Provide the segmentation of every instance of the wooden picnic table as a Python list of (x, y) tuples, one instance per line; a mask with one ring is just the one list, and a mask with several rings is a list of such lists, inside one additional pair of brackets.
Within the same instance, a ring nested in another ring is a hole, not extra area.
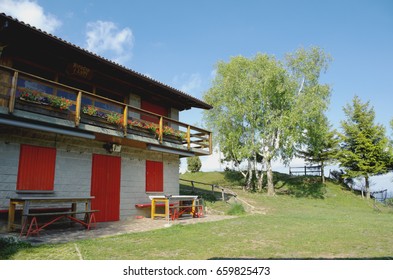
[[(186, 213), (192, 214), (193, 217), (203, 217), (203, 205), (197, 195), (153, 195), (148, 197), (151, 201), (151, 218), (153, 219), (156, 217), (165, 217), (169, 222), (169, 218), (171, 215), (172, 220), (177, 219), (181, 216)], [(156, 212), (156, 205), (159, 203), (165, 203), (165, 210), (163, 214)]]
[[(37, 233), (45, 227), (64, 217), (79, 223), (80, 223), (90, 230), (91, 223), (95, 221), (94, 210), (91, 209), (91, 201), (94, 197), (90, 196), (86, 197), (66, 197), (44, 196), (19, 196), (21, 197), (10, 198), (8, 218), (8, 231), (12, 231), (18, 226), (15, 222), (15, 213), (17, 206), (22, 206), (22, 214), (20, 226), (21, 226), (21, 236), (25, 228), (29, 222), (29, 218), (31, 218), (29, 229), (27, 235), (31, 233)], [(38, 226), (37, 219), (42, 216), (47, 216), (51, 218), (49, 222), (47, 222), (42, 226)], [(85, 220), (76, 219), (76, 214), (85, 214)], [(77, 204), (84, 204), (84, 209), (77, 209)], [(42, 212), (34, 213), (30, 210), (39, 208)]]

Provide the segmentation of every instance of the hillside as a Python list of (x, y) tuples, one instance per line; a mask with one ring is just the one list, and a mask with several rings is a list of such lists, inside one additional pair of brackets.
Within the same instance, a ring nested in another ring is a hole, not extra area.
[[(332, 180), (328, 180), (325, 186), (320, 183), (318, 177), (290, 176), (288, 174), (274, 173), (274, 182), (276, 190), (276, 196), (270, 198), (270, 200), (277, 201), (270, 206), (276, 206), (278, 201), (284, 204), (284, 201), (290, 200), (292, 205), (302, 201), (312, 202), (324, 205), (330, 205), (333, 207), (349, 207), (349, 210), (363, 209), (367, 211), (370, 209), (388, 213), (392, 212), (391, 208), (385, 207), (381, 204), (375, 204), (373, 200), (367, 200), (360, 197), (359, 193), (355, 193), (344, 186), (339, 184)], [(207, 199), (209, 203), (221, 199), (221, 194), (219, 189), (215, 189), (215, 196), (216, 200), (211, 196), (212, 192), (211, 184), (217, 185), (236, 192), (240, 199), (253, 202), (257, 205), (262, 199), (264, 206), (270, 205), (268, 195), (267, 197), (264, 189), (262, 192), (250, 192), (242, 190), (243, 180), (242, 176), (235, 172), (199, 172), (195, 173), (185, 173), (180, 176), (180, 180), (181, 192), (187, 194), (192, 193), (191, 184), (189, 181), (202, 182), (210, 185), (205, 185), (194, 183), (196, 193)]]
[[(46, 245), (29, 248), (21, 248), (8, 259), (46, 259), (50, 256), (58, 256), (61, 251), (60, 259), (71, 259), (77, 257), (74, 252), (76, 245), (83, 254), (84, 259), (177, 259), (201, 260), (206, 259), (393, 259), (393, 242), (392, 238), (393, 226), (393, 212), (391, 208), (379, 205), (379, 210), (375, 209), (372, 201), (368, 201), (337, 184), (329, 181), (326, 186), (322, 186), (312, 178), (298, 177), (292, 178), (282, 174), (274, 174), (278, 193), (273, 197), (269, 197), (262, 193), (245, 192), (237, 185), (239, 178), (236, 174), (213, 173), (182, 174), (183, 179), (219, 184), (227, 187), (238, 194), (236, 200), (232, 197), (229, 203), (215, 200), (211, 193), (211, 187), (195, 185), (198, 193), (203, 193), (209, 211), (208, 215), (220, 213), (225, 214), (236, 202), (244, 204), (247, 212), (236, 217), (219, 221), (199, 223), (197, 218), (195, 224), (187, 225), (180, 224), (146, 232), (132, 233), (88, 240), (74, 241), (66, 244)], [(191, 193), (191, 183), (182, 182), (181, 193)], [(218, 190), (214, 195), (221, 196)]]

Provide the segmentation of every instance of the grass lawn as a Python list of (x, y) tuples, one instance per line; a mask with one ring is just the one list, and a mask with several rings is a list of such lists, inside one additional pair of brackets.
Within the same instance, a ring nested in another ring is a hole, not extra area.
[[(44, 245), (36, 247), (21, 247), (5, 257), (9, 259), (79, 259), (79, 253), (86, 259), (205, 259), (248, 258), (279, 259), (393, 259), (393, 211), (389, 208), (380, 206), (380, 211), (374, 210), (372, 201), (367, 201), (336, 184), (329, 182), (323, 187), (308, 178), (291, 179), (284, 177), (276, 176), (276, 184), (278, 188), (278, 195), (270, 198), (264, 194), (244, 192), (234, 187), (240, 199), (254, 206), (253, 211), (232, 219), (215, 222), (183, 226), (174, 226), (148, 232), (128, 234), (118, 236), (53, 245)], [(215, 174), (189, 175), (185, 177), (200, 176), (198, 181), (211, 182), (206, 180), (224, 180), (221, 173)], [(217, 207), (224, 211), (228, 206), (221, 202), (211, 202), (207, 204), (213, 208)]]

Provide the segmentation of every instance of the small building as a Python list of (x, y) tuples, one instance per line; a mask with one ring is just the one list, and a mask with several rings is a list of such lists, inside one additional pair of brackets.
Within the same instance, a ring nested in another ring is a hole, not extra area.
[(210, 155), (212, 151), (212, 134), (208, 131), (179, 121), (179, 112), (192, 108), (211, 109), (210, 105), (183, 92), (106, 59), (6, 15), (0, 13), (0, 211), (7, 212), (10, 198), (28, 194), (66, 197), (75, 196), (94, 196), (91, 208), (100, 210), (96, 216), (97, 221), (115, 221), (139, 214), (135, 204), (149, 202), (148, 195), (179, 194), (179, 165), (181, 157)]

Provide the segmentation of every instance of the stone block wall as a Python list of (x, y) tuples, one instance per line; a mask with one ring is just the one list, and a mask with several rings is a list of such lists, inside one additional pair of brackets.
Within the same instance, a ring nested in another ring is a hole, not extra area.
[[(0, 210), (8, 210), (9, 197), (14, 197), (19, 195), (16, 190), (20, 144), (25, 144), (50, 147), (56, 147), (56, 163), (54, 187), (54, 195), (66, 197), (73, 196), (89, 196), (91, 186), (92, 154), (108, 154), (103, 147), (101, 142), (40, 132), (34, 132), (22, 129), (16, 129), (5, 131), (0, 129)], [(162, 161), (164, 168), (164, 194), (179, 194), (179, 156), (172, 154), (166, 154), (135, 148), (123, 146), (120, 153), (114, 153), (110, 155), (121, 156), (120, 209), (120, 219), (143, 214), (135, 208), (135, 204), (150, 202), (148, 196), (153, 194), (145, 192), (146, 160)]]

